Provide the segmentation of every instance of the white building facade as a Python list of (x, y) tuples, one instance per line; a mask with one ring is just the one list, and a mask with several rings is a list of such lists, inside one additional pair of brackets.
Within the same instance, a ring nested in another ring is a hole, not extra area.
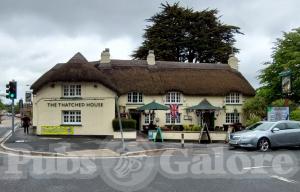
[[(32, 86), (33, 92), (33, 124), (37, 129), (37, 135), (113, 135), (112, 121), (116, 116), (116, 101), (118, 100), (122, 117), (135, 119), (137, 123), (137, 130), (144, 131), (152, 120), (161, 127), (167, 127), (171, 129), (176, 126), (197, 125), (202, 121), (197, 111), (188, 110), (188, 108), (199, 104), (204, 100), (219, 110), (204, 110), (202, 118), (209, 126), (211, 131), (222, 130), (227, 126), (236, 123), (243, 124), (245, 120), (243, 115), (242, 106), (247, 99), (255, 94), (254, 89), (238, 70), (238, 60), (233, 56), (229, 57), (229, 64), (192, 64), (172, 62), (155, 61), (154, 53), (150, 51), (147, 60), (140, 61), (134, 60), (110, 60), (109, 49), (102, 52), (100, 61), (88, 62), (79, 52), (66, 63), (57, 64), (36, 81)], [(155, 111), (155, 115), (149, 111), (140, 111), (136, 109), (153, 101), (166, 106), (173, 104), (178, 106), (178, 118), (173, 118), (169, 110), (163, 111)]]

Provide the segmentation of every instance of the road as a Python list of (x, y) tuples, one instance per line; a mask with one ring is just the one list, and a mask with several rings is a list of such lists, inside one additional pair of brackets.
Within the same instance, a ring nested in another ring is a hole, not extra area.
[(79, 158), (69, 158), (26, 156), (7, 154), (4, 152), (0, 152), (0, 191), (11, 192), (21, 192), (25, 191), (36, 192), (66, 192), (70, 191), (75, 192), (89, 191), (93, 192), (100, 191), (199, 191), (243, 191), (245, 192), (262, 191), (266, 192), (299, 191), (300, 185), (300, 173), (299, 171), (300, 149), (296, 148), (286, 149), (281, 149), (264, 153), (239, 149), (235, 150), (229, 150), (226, 146), (220, 147), (194, 149), (172, 152), (166, 152), (152, 156), (143, 155), (139, 156), (116, 158), (95, 158), (91, 157)]

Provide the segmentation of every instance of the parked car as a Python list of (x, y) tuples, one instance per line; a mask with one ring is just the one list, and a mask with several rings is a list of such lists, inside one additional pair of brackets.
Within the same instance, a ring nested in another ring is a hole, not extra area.
[(233, 147), (258, 148), (261, 151), (267, 151), (273, 147), (292, 146), (296, 146), (300, 145), (300, 121), (283, 121), (273, 122), (263, 121), (254, 124), (248, 127), (244, 130), (233, 133), (230, 134), (229, 139), (229, 145)]

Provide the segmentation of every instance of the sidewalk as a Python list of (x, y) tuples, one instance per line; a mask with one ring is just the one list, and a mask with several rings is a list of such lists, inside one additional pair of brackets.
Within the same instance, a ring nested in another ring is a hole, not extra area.
[[(32, 154), (46, 154), (51, 155), (74, 156), (119, 156), (123, 152), (122, 148), (122, 144), (120, 140), (107, 139), (92, 137), (53, 137), (37, 136), (32, 134), (26, 135), (24, 134), (23, 129), (18, 128), (15, 132), (15, 142), (10, 138), (2, 144), (2, 149), (3, 147), (6, 151), (21, 152), (26, 152)], [(178, 141), (177, 143), (172, 142), (155, 143), (151, 141), (125, 141), (126, 153), (134, 155), (157, 152), (162, 152), (166, 150), (174, 150), (181, 149), (181, 145)], [(223, 144), (208, 144), (186, 143), (184, 147), (188, 149), (197, 148), (202, 148), (223, 146)]]
[[(4, 118), (6, 119), (2, 119), (2, 121), (0, 125), (0, 141), (2, 141), (2, 139), (6, 136), (7, 136), (8, 133), (11, 132), (11, 118), (9, 117)], [(19, 123), (20, 121), (19, 119), (15, 119), (15, 125)]]

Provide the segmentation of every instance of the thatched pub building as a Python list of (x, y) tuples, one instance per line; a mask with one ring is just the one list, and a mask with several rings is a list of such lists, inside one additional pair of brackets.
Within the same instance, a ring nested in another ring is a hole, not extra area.
[[(242, 105), (247, 98), (254, 96), (255, 90), (238, 70), (238, 59), (231, 54), (227, 64), (186, 63), (162, 61), (156, 61), (154, 53), (150, 50), (147, 60), (117, 60), (111, 59), (107, 48), (101, 55), (100, 61), (87, 61), (83, 54), (77, 53), (68, 62), (57, 64), (37, 80), (32, 86), (33, 94), (33, 125), (37, 127), (37, 135), (48, 134), (95, 135), (113, 135), (112, 122), (116, 115), (116, 98), (118, 98), (121, 115), (125, 118), (134, 118), (137, 122), (137, 130), (145, 130), (152, 120), (162, 127), (169, 127), (199, 124), (199, 107), (202, 113), (201, 119), (209, 125), (210, 130), (223, 129), (227, 126), (239, 122), (243, 124), (244, 120)], [(140, 111), (136, 109), (154, 101), (168, 107), (172, 104), (176, 105), (178, 109), (176, 118), (172, 117), (170, 110), (160, 111), (155, 111), (155, 118), (151, 111)]]

